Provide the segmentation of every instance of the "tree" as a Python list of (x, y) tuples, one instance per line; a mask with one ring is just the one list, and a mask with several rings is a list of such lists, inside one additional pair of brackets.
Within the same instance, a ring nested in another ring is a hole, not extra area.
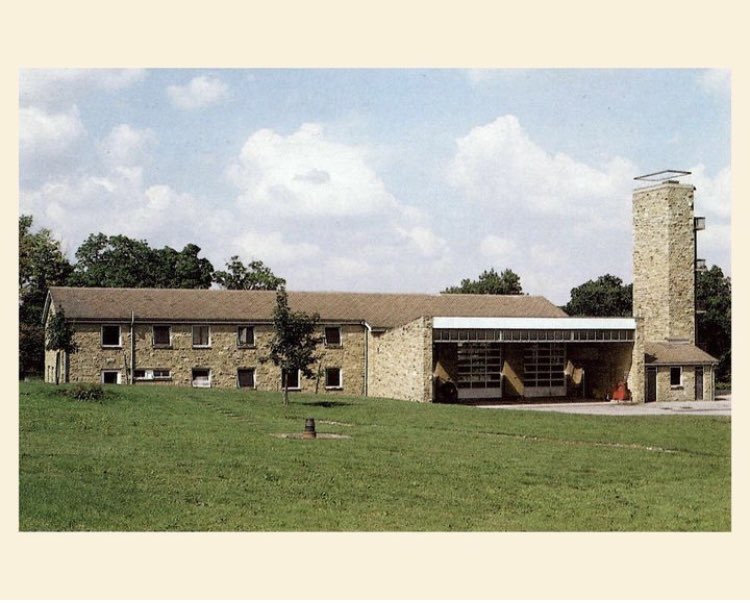
[(77, 263), (71, 279), (73, 285), (89, 287), (168, 288), (209, 288), (212, 281), (213, 267), (207, 259), (198, 257), (201, 248), (193, 244), (186, 245), (180, 253), (169, 247), (153, 250), (145, 240), (132, 239), (123, 235), (108, 236), (101, 233), (89, 235), (76, 252)]
[(46, 349), (55, 351), (59, 350), (71, 354), (78, 351), (78, 346), (74, 339), (75, 331), (71, 324), (67, 321), (62, 305), (52, 315), (48, 321), (46, 333)]
[(572, 289), (570, 301), (562, 309), (571, 316), (616, 317), (632, 316), (632, 284), (624, 285), (619, 277), (606, 274)]
[(467, 278), (462, 280), (460, 286), (454, 286), (446, 288), (442, 293), (496, 294), (494, 295), (519, 295), (523, 294), (520, 277), (510, 269), (503, 270), (501, 274), (497, 273), (493, 267), (489, 271), (485, 270), (476, 281)]
[(276, 277), (270, 269), (259, 260), (251, 261), (246, 267), (236, 254), (226, 264), (227, 270), (214, 272), (214, 281), (225, 289), (240, 290), (280, 290), (286, 283), (285, 279)]
[(102, 233), (90, 235), (80, 246), (75, 255), (77, 260), (71, 282), (76, 286), (91, 287), (155, 287), (155, 274), (160, 269), (153, 252), (145, 240), (137, 240), (121, 235), (108, 236)]
[(191, 289), (208, 289), (212, 285), (214, 268), (209, 260), (197, 257), (202, 248), (192, 243), (185, 246), (182, 251), (178, 252), (170, 247), (165, 247), (160, 250), (153, 250), (160, 268), (156, 281), (156, 286), (168, 288)]
[(274, 333), (270, 347), (269, 359), (282, 370), (283, 382), (283, 405), (288, 405), (288, 379), (292, 371), (300, 371), (306, 378), (313, 378), (315, 374), (311, 367), (317, 359), (315, 355), (316, 347), (320, 342), (320, 338), (314, 335), (318, 325), (319, 319), (318, 315), (309, 316), (304, 313), (291, 311), (288, 304), (288, 296), (285, 288), (279, 287), (276, 296), (276, 305), (273, 316), (273, 323)]
[(43, 310), (49, 286), (65, 285), (73, 268), (62, 252), (59, 243), (48, 229), (41, 229), (34, 233), (30, 231), (33, 224), (33, 216), (23, 215), (19, 219), (19, 376), (23, 377), (29, 374), (39, 374), (43, 370), (44, 342), (43, 326), (41, 324)]
[(731, 382), (731, 279), (725, 276), (720, 268), (714, 265), (710, 270), (697, 273), (696, 290), (696, 303), (699, 310), (696, 327), (698, 346), (719, 360), (716, 377), (718, 381)]

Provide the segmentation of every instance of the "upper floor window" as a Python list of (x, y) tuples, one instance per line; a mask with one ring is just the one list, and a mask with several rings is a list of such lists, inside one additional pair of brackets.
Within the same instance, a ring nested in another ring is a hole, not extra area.
[(210, 327), (206, 325), (197, 325), (193, 327), (193, 347), (210, 347)]
[(239, 347), (250, 347), (255, 345), (254, 332), (254, 326), (239, 326), (237, 332), (237, 341)]
[(341, 327), (324, 327), (324, 334), (325, 342), (326, 346), (339, 346), (342, 344), (341, 331)]
[(167, 325), (154, 325), (153, 328), (153, 347), (169, 347), (171, 344), (171, 327)]
[(101, 328), (101, 344), (105, 347), (121, 347), (122, 344), (121, 339), (121, 330), (119, 325), (103, 325)]

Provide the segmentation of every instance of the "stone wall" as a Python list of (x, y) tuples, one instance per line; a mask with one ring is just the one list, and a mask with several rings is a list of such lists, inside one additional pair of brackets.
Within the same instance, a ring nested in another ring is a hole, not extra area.
[[(695, 372), (696, 366), (682, 366), (682, 384), (679, 386), (671, 386), (670, 371), (672, 367), (668, 366), (657, 366), (657, 375), (656, 392), (658, 401), (672, 401), (679, 402), (692, 401), (696, 400), (695, 391), (695, 385), (696, 381)], [(714, 372), (712, 365), (705, 365), (703, 369), (703, 400), (715, 400)]]
[[(171, 373), (169, 380), (156, 380), (152, 382), (191, 386), (193, 368), (210, 369), (212, 387), (237, 388), (237, 368), (254, 369), (256, 389), (267, 391), (281, 391), (280, 369), (268, 361), (261, 361), (268, 353), (273, 333), (270, 324), (254, 324), (255, 346), (241, 348), (237, 343), (237, 324), (210, 324), (210, 348), (195, 348), (192, 344), (192, 324), (171, 324), (171, 345), (165, 348), (153, 346), (153, 325), (136, 324), (134, 328), (135, 350), (134, 364), (131, 352), (130, 325), (123, 322), (120, 326), (122, 346), (115, 348), (106, 348), (101, 345), (101, 324), (74, 324), (79, 351), (70, 356), (69, 381), (100, 382), (102, 370), (120, 370), (122, 383), (126, 383), (134, 365), (136, 369), (168, 369)], [(365, 328), (360, 325), (341, 325), (341, 346), (320, 346), (318, 350), (319, 361), (313, 368), (320, 373), (320, 379), (300, 379), (300, 391), (333, 394), (362, 395), (364, 390), (364, 368)], [(343, 371), (341, 388), (329, 389), (325, 387), (325, 368), (339, 368)], [(137, 381), (138, 386), (149, 382)]]
[(368, 360), (369, 372), (368, 395), (378, 397), (384, 397), (425, 402), (429, 402), (433, 400), (432, 383), (432, 320), (422, 317), (405, 325), (391, 329), (385, 332), (372, 334), (368, 346)]
[(695, 279), (695, 238), (693, 204), (694, 186), (672, 183), (667, 183), (636, 190), (633, 194), (634, 245), (633, 250), (633, 315), (644, 318), (643, 326), (646, 341), (665, 341), (671, 339), (681, 339), (695, 343), (694, 287)]
[(632, 347), (632, 353), (631, 368), (629, 372), (627, 384), (631, 394), (631, 402), (635, 404), (645, 403), (645, 390), (646, 386), (645, 375), (645, 334), (643, 326), (643, 318), (636, 317), (635, 340)]

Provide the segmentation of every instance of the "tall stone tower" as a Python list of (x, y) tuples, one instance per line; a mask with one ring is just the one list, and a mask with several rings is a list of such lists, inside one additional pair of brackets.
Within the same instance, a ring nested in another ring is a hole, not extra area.
[(694, 214), (694, 186), (668, 180), (655, 185), (636, 189), (633, 193), (633, 214), (634, 236), (633, 259), (633, 315), (643, 319), (643, 337), (645, 341), (658, 342), (682, 342), (695, 344), (695, 314), (696, 224)]

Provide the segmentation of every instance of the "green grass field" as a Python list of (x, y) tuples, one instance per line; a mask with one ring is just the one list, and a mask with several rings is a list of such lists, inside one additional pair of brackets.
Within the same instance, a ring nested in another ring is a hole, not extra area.
[[(730, 422), (727, 418), (698, 416), (600, 417), (420, 404), (388, 400), (296, 395), (288, 407), (282, 407), (279, 394), (166, 387), (112, 387), (103, 401), (78, 401), (64, 395), (65, 388), (24, 382), (20, 386), (20, 529), (50, 531), (589, 531), (726, 531), (730, 529)], [(306, 416), (315, 418), (319, 433), (344, 434), (350, 439), (281, 439), (274, 434), (302, 432)]]

